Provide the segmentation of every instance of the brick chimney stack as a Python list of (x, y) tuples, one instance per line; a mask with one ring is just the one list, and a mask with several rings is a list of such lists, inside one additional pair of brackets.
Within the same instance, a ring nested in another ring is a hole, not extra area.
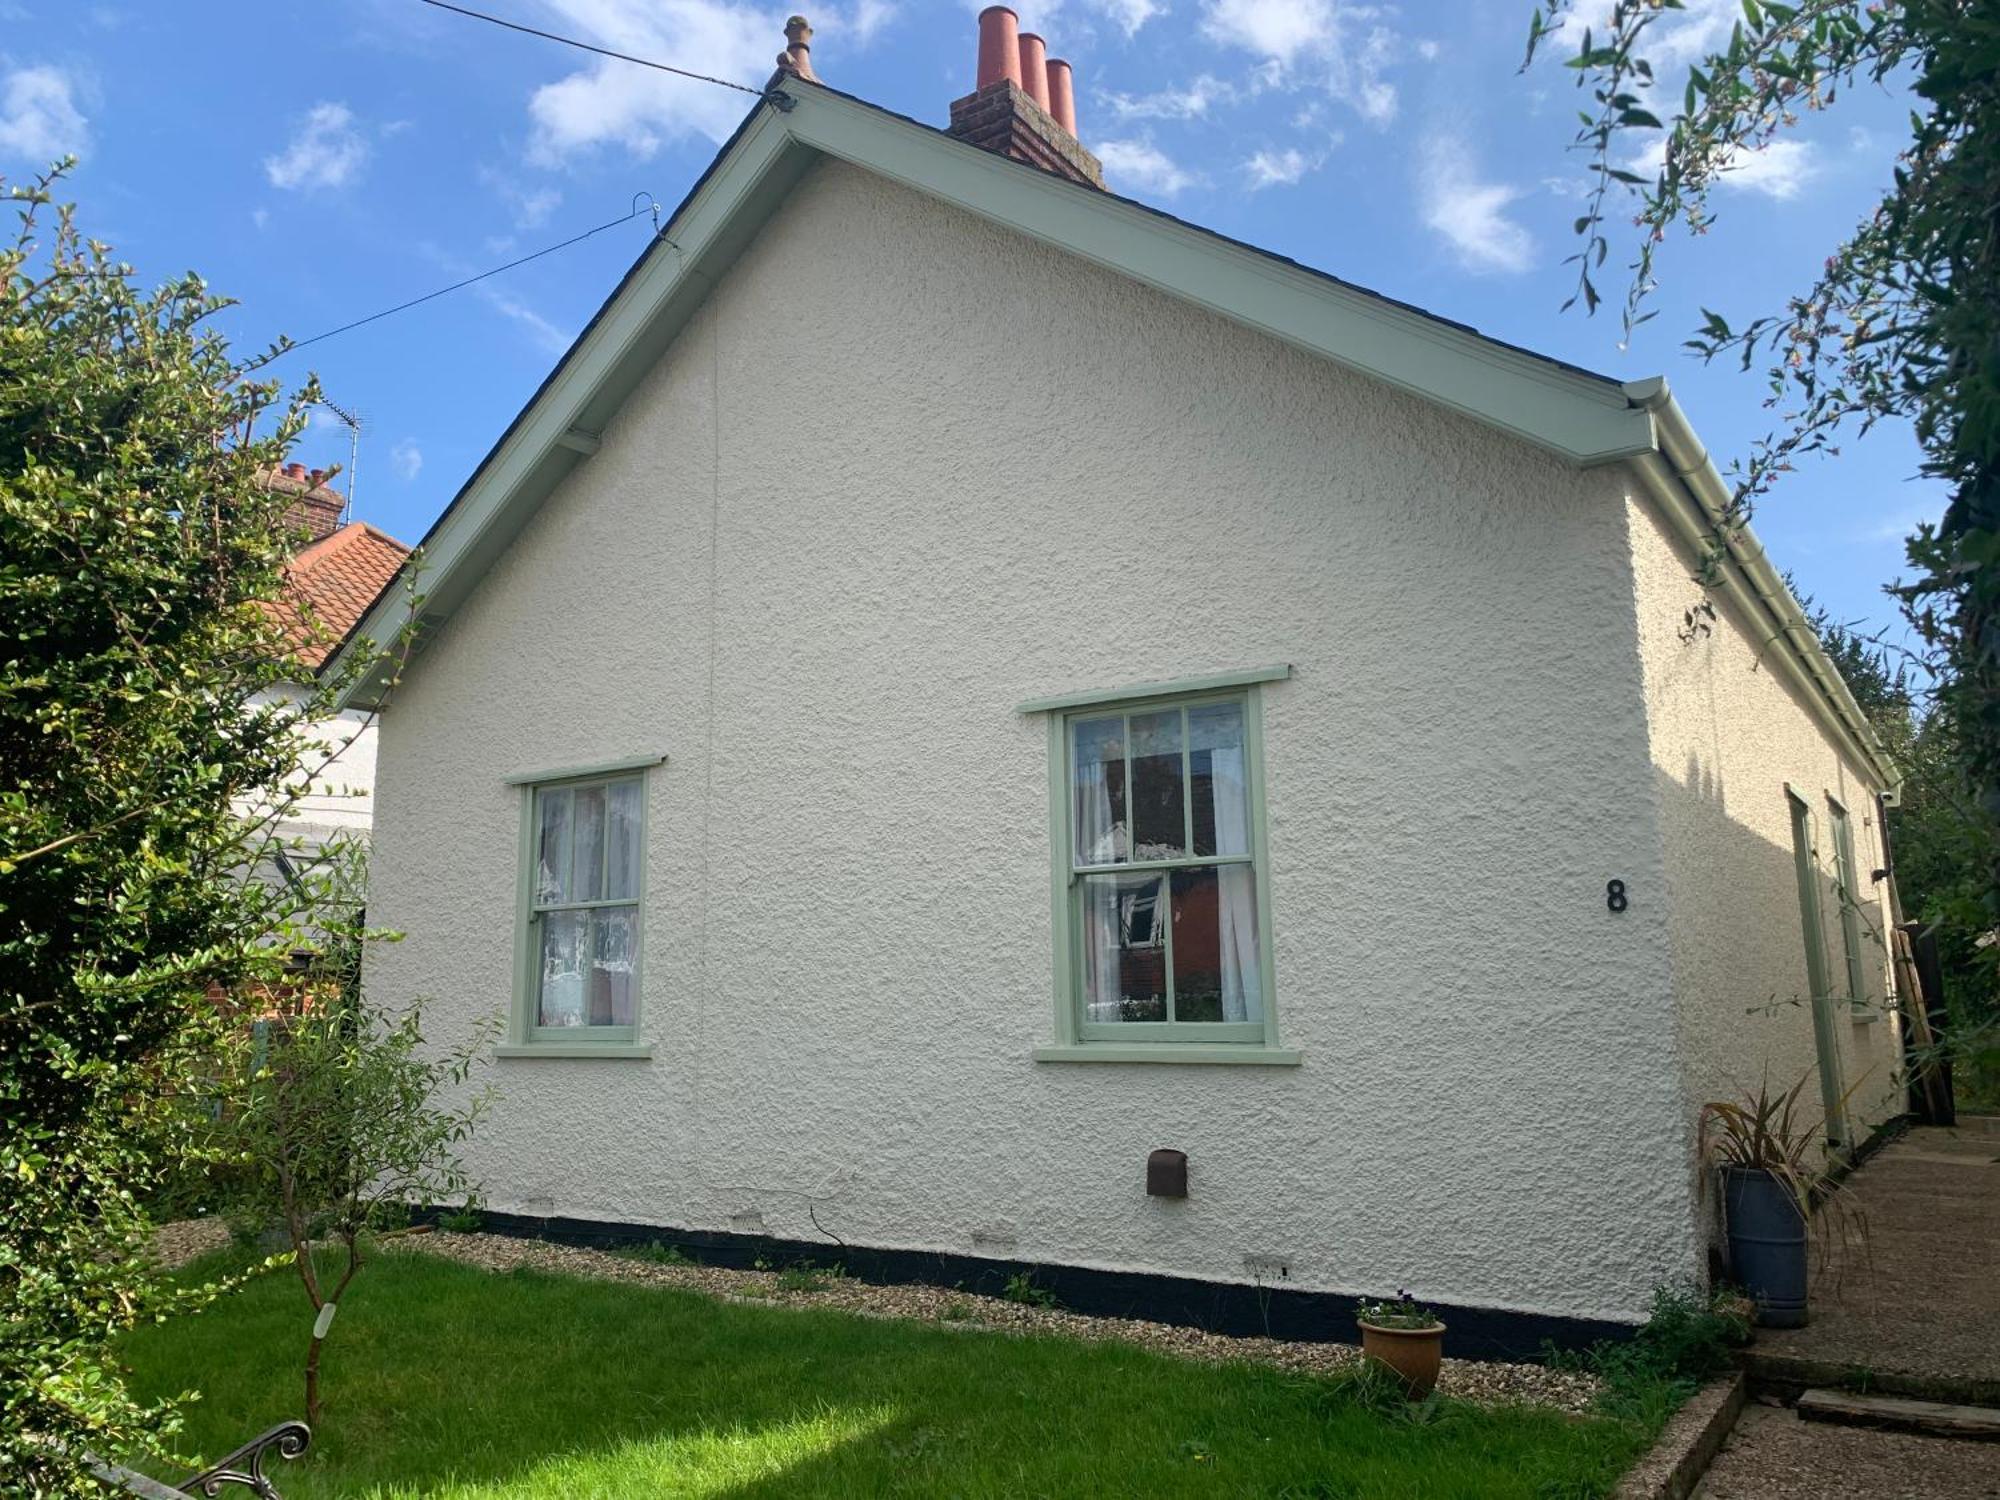
[(1101, 163), (1077, 139), (1073, 74), (1068, 62), (1047, 59), (1042, 37), (1018, 32), (1018, 17), (1009, 7), (994, 5), (979, 14), (978, 69), (974, 93), (951, 102), (948, 133), (971, 144), (1095, 187), (1104, 187)]
[(345, 497), (324, 482), (331, 477), (329, 471), (314, 469), (309, 472), (304, 464), (293, 462), (270, 470), (264, 478), (271, 489), (296, 497), (285, 513), (284, 523), (288, 529), (307, 531), (307, 545), (329, 535), (340, 528), (346, 505)]

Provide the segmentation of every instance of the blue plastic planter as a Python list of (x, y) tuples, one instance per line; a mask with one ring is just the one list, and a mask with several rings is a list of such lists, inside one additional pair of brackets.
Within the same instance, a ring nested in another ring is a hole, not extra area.
[(1736, 1167), (1724, 1168), (1724, 1199), (1731, 1266), (1734, 1278), (1754, 1300), (1760, 1325), (1786, 1329), (1806, 1325), (1808, 1260), (1805, 1223), (1794, 1195), (1767, 1170)]

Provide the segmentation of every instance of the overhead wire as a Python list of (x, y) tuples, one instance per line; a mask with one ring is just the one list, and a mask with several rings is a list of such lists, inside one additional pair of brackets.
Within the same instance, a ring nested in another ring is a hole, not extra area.
[(594, 227), (563, 241), (390, 307), (301, 340), (290, 342), (281, 353), (289, 353), (405, 311), (580, 243), (594, 236), (650, 213), (658, 230), (659, 205), (648, 197), (646, 202), (625, 215)]
[(766, 96), (766, 91), (724, 79), (701, 74), (508, 20), (443, 0), (419, 0), (424, 4), (507, 29), (599, 55), (738, 91), (761, 98)]
[[(404, 302), (301, 340), (287, 343), (279, 355), (312, 345), (395, 315), (572, 246), (649, 212), (659, 235), (660, 204), (649, 199), (645, 206), (635, 206), (632, 212), (555, 244)], [(778, 102), (783, 108), (785, 96), (626, 53), (506, 19), (445, 0), (419, 0), (422, 4), (512, 31), (609, 58)]]

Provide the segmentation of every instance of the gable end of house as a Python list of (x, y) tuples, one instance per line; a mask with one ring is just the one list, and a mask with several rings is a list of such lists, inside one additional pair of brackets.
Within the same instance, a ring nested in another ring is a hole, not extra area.
[[(339, 671), (365, 643), (395, 639), (411, 592), (422, 595), (425, 621), (447, 620), (549, 494), (596, 451), (599, 436), (736, 259), (821, 159), (842, 161), (1059, 249), (1529, 443), (1578, 468), (1625, 463), (1678, 521), (1718, 516), (1720, 480), (1662, 379), (1627, 385), (1524, 350), (1102, 190), (1086, 180), (1038, 168), (792, 74), (762, 98), (427, 535), (402, 577), (385, 587), (328, 666)], [(1732, 537), (1724, 571), (1730, 587), (1772, 624), (1784, 670), (1802, 686), (1831, 731), (1892, 789), (1896, 771), (1756, 540), (1745, 532)], [(389, 685), (387, 667), (357, 679), (346, 695), (351, 705), (379, 706)]]

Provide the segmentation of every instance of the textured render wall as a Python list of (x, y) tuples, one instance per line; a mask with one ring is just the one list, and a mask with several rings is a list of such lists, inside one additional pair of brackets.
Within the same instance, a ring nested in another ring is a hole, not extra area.
[[(845, 1240), (1249, 1281), (1248, 1257), (1281, 1259), (1290, 1284), (1582, 1316), (1639, 1318), (1652, 1285), (1696, 1266), (1660, 904), (1607, 913), (1605, 881), (1661, 886), (1620, 487), (1111, 275), (843, 166), (822, 165), (729, 277), (579, 468), (415, 665), (384, 723), (371, 915), (410, 934), (377, 960), (381, 994), (436, 996), (441, 1029), (507, 1005), (519, 807), (506, 774), (658, 751), (672, 758), (651, 780), (643, 1026), (651, 1062), (501, 1060), (503, 1101), (471, 1153), (496, 1208), (819, 1238), (807, 1209)], [(1026, 697), (1287, 661), (1297, 674), (1265, 694), (1278, 1015), (1302, 1068), (1035, 1064), (1029, 1050), (1052, 1037), (1045, 721), (1013, 711)], [(1143, 1196), (1145, 1153), (1162, 1145), (1189, 1152), (1192, 1196), (1180, 1203)]]
[(1863, 768), (1848, 761), (1772, 660), (1758, 660), (1763, 638), (1751, 632), (1734, 605), (1720, 598), (1713, 632), (1687, 645), (1679, 639), (1684, 611), (1700, 597), (1691, 554), (1671, 536), (1652, 501), (1631, 500), (1639, 626), (1671, 899), (1675, 988), (1690, 1114), (1704, 1101), (1755, 1091), (1767, 1076), (1780, 1089), (1813, 1072), (1800, 1102), (1809, 1119), (1823, 1119), (1787, 787), (1794, 787), (1813, 809), (1820, 830), (1822, 939), (1830, 976), (1843, 997), (1847, 984), (1826, 797), (1835, 796), (1849, 811), (1864, 907), (1864, 965), (1870, 1020), (1856, 1023), (1844, 1003), (1835, 1006), (1835, 1040), (1854, 1124), (1869, 1127), (1900, 1111), (1899, 1041), (1884, 1006), (1888, 980), (1886, 892), (1868, 879), (1883, 863), (1875, 789)]

